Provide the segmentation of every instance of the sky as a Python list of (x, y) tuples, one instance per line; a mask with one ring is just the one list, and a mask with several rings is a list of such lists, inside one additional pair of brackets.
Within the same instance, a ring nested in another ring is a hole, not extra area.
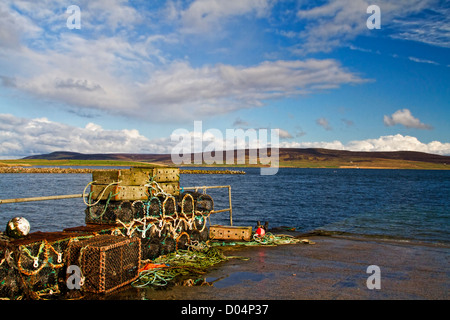
[(310, 147), (360, 151), (386, 151), (409, 150), (450, 156), (450, 2), (438, 0), (409, 0), (387, 1), (365, 0), (235, 0), (111, 1), (1, 0), (0, 5), (0, 160), (65, 150), (86, 153), (170, 153), (178, 142), (173, 135), (178, 129), (193, 137), (195, 123), (201, 123), (203, 139), (221, 144), (228, 129), (243, 130), (279, 129), (279, 147), (304, 148)]

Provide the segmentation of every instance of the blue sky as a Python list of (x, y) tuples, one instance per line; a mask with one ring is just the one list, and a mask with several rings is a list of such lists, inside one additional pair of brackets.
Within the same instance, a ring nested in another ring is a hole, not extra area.
[[(193, 130), (194, 121), (202, 121), (204, 131), (213, 128), (225, 133), (227, 129), (280, 129), (280, 147), (320, 147), (338, 149), (372, 151), (411, 150), (450, 155), (450, 7), (447, 1), (431, 0), (370, 1), (366, 0), (291, 1), (285, 0), (103, 1), (7, 1), (0, 3), (0, 158), (13, 158), (61, 150), (91, 153), (99, 152), (170, 153), (175, 143), (170, 138), (175, 129)], [(369, 29), (366, 23), (373, 12), (366, 13), (370, 4), (380, 7), (380, 29)], [(65, 12), (71, 4), (80, 7), (80, 29), (69, 29), (67, 23), (74, 12)]]

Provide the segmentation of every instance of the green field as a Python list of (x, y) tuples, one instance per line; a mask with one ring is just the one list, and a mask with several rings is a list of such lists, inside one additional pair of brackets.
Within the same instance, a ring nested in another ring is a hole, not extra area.
[[(373, 169), (411, 169), (434, 170), (449, 170), (450, 166), (442, 163), (435, 163), (418, 161), (414, 161), (390, 159), (379, 159), (347, 158), (348, 159), (335, 158), (337, 159), (323, 158), (299, 159), (289, 160), (281, 158), (279, 165), (280, 167), (303, 168), (350, 168)], [(15, 166), (46, 166), (58, 167), (60, 166), (69, 167), (110, 166), (114, 167), (121, 166), (172, 166), (167, 163), (129, 161), (111, 160), (53, 160), (31, 159), (17, 159), (15, 160), (0, 160), (0, 167)], [(261, 167), (257, 165), (240, 164), (228, 165), (196, 165), (185, 165), (190, 167), (194, 166), (211, 167), (235, 167), (239, 168), (252, 167)]]
[(286, 161), (280, 160), (280, 167), (314, 168), (341, 168), (380, 169), (411, 169), (434, 170), (450, 170), (450, 165), (436, 163), (417, 161), (386, 159), (373, 159), (369, 160), (365, 159), (351, 158), (353, 159), (341, 159), (311, 160), (298, 160)]
[(55, 167), (60, 166), (121, 166), (154, 166), (159, 164), (151, 163), (140, 162), (130, 161), (108, 160), (55, 160), (33, 159), (17, 159), (15, 160), (0, 160), (0, 166), (4, 165), (23, 166), (51, 166)]

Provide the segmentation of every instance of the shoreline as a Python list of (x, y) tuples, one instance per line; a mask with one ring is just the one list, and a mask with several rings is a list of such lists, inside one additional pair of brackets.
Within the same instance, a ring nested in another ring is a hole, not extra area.
[[(114, 168), (108, 169), (101, 169), (79, 168), (73, 168), (69, 167), (67, 168), (53, 167), (45, 168), (25, 167), (21, 167), (10, 166), (6, 167), (0, 167), (0, 174), (89, 174), (95, 171), (101, 171), (114, 170)], [(206, 170), (193, 169), (195, 170), (187, 169), (180, 169), (180, 174), (228, 174), (232, 175), (239, 174), (246, 174), (245, 171), (237, 170), (212, 170), (204, 169)]]
[[(162, 289), (127, 287), (120, 291), (97, 299), (134, 300), (142, 299), (155, 300), (446, 300), (450, 299), (449, 266), (450, 246), (422, 243), (402, 242), (391, 240), (380, 240), (334, 236), (313, 236), (306, 238), (315, 244), (291, 244), (275, 246), (234, 246), (223, 247), (225, 256), (240, 256), (249, 260), (230, 259), (211, 268), (204, 277), (202, 286), (174, 286)], [(372, 290), (367, 287), (367, 281), (371, 274), (366, 272), (370, 265), (379, 265), (381, 288)]]
[[(90, 174), (95, 171), (115, 170), (113, 165), (110, 169), (101, 169), (79, 168), (75, 168), (69, 167), (65, 168), (57, 167), (39, 168), (27, 166), (0, 166), (0, 174)], [(282, 168), (314, 169), (344, 170), (352, 169), (365, 170), (415, 170), (438, 171), (445, 171), (450, 170), (450, 168), (408, 168), (386, 167), (348, 167), (344, 166), (340, 167), (287, 167), (283, 166)], [(204, 169), (181, 169), (184, 167), (180, 167), (180, 174), (221, 174), (240, 175), (247, 173), (243, 170), (233, 170), (225, 169), (228, 167), (217, 167), (219, 166), (209, 167), (203, 167), (206, 168), (224, 168), (220, 170)], [(254, 167), (239, 167), (244, 169)]]

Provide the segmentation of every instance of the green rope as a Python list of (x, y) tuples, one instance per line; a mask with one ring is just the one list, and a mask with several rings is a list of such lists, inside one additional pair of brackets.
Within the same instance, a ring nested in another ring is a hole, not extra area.
[(165, 270), (146, 270), (141, 272), (138, 280), (133, 282), (132, 286), (140, 288), (145, 287), (150, 285), (157, 286), (164, 286), (168, 284), (176, 275), (172, 275)]
[(177, 251), (164, 256), (160, 256), (152, 262), (159, 264), (165, 264), (166, 267), (142, 271), (139, 275), (138, 279), (132, 283), (132, 286), (142, 288), (140, 287), (153, 286), (165, 286), (177, 277), (185, 275), (200, 274), (204, 274), (208, 268), (220, 262), (227, 260), (228, 258), (224, 256), (222, 252), (216, 248), (208, 247), (205, 249), (200, 251), (180, 250)]

